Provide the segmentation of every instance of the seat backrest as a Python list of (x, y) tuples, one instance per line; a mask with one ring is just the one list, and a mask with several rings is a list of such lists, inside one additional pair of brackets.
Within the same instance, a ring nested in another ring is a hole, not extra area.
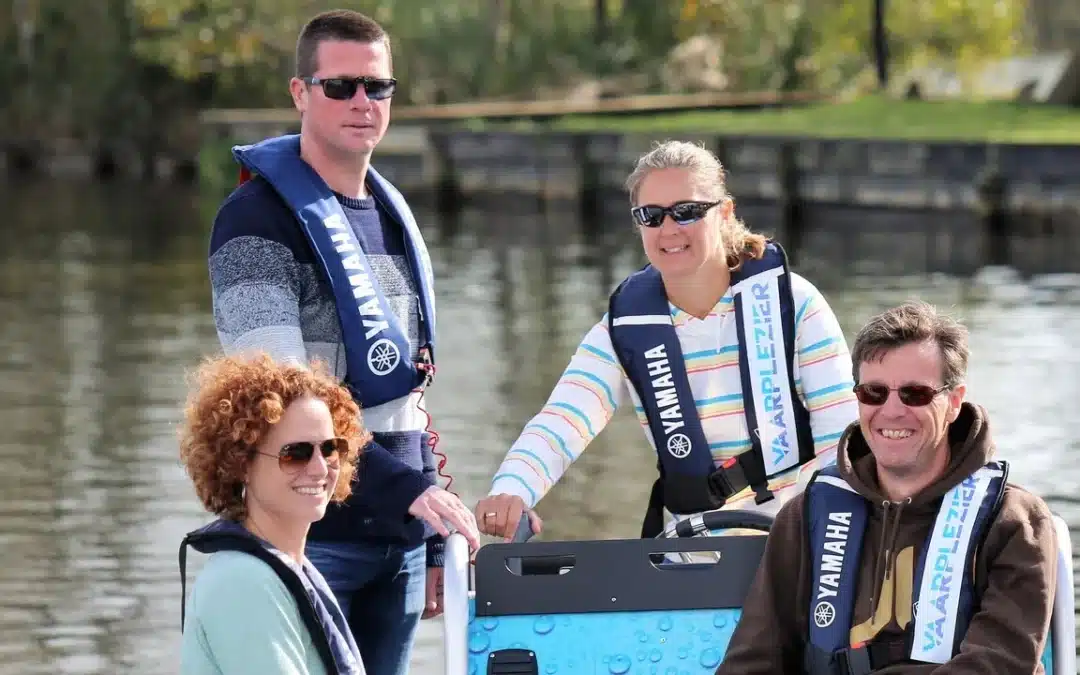
[(1066, 523), (1061, 517), (1055, 514), (1053, 518), (1058, 545), (1058, 558), (1057, 583), (1050, 632), (1042, 660), (1047, 675), (1074, 675), (1077, 671), (1074, 580), (1072, 545), (1070, 532)]
[[(721, 661), (741, 612), (742, 601), (759, 565), (766, 539), (762, 536), (679, 539), (648, 539), (491, 544), (478, 551), (475, 568), (475, 595), (468, 630), (468, 671), (477, 675), (504, 672), (546, 674), (580, 672), (622, 674), (645, 667), (652, 672), (713, 672)], [(680, 564), (661, 554), (720, 552), (716, 562)]]

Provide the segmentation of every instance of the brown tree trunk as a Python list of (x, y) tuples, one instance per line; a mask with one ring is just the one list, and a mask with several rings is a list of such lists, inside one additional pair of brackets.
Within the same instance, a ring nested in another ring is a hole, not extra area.
[(1041, 52), (1071, 49), (1080, 52), (1080, 2), (1065, 0), (1028, 0), (1028, 23), (1031, 30), (1035, 49)]

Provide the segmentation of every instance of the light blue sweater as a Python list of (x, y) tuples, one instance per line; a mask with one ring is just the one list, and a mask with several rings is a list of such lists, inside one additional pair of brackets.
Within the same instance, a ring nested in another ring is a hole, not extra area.
[(268, 565), (255, 557), (242, 552), (222, 551), (211, 555), (198, 575), (188, 599), (181, 651), (181, 675), (325, 675), (326, 671), (293, 598), (281, 580)]

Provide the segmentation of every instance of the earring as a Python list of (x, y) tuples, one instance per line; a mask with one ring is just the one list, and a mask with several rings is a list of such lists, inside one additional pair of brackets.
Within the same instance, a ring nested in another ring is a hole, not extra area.
[(241, 489), (241, 500), (242, 502), (246, 500), (246, 483), (243, 483)]

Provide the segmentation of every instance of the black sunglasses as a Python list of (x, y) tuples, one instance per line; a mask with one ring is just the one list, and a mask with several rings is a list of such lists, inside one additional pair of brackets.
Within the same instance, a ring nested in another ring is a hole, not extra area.
[(347, 439), (338, 437), (329, 439), (316, 443), (308, 441), (295, 442), (284, 445), (277, 454), (256, 451), (260, 454), (278, 459), (279, 466), (285, 473), (296, 473), (305, 468), (312, 458), (317, 448), (331, 468), (339, 468), (341, 457), (349, 451), (349, 443)]
[(358, 89), (362, 86), (367, 97), (372, 100), (383, 100), (391, 97), (395, 92), (397, 82), (395, 78), (375, 78), (366, 77), (346, 78), (339, 77), (331, 78), (306, 77), (302, 80), (310, 85), (321, 85), (327, 98), (340, 101), (351, 100), (355, 95)]
[(890, 392), (894, 391), (898, 393), (899, 399), (903, 404), (912, 407), (920, 407), (928, 405), (940, 393), (948, 389), (948, 385), (936, 388), (927, 385), (915, 384), (904, 385), (894, 389), (880, 383), (862, 383), (852, 388), (858, 400), (865, 405), (878, 406), (883, 405), (888, 399)]
[(668, 214), (679, 226), (685, 226), (701, 220), (710, 209), (722, 203), (723, 199), (713, 202), (687, 201), (678, 202), (668, 207), (650, 204), (636, 207), (631, 210), (632, 217), (641, 226), (653, 228), (660, 227), (664, 219)]

